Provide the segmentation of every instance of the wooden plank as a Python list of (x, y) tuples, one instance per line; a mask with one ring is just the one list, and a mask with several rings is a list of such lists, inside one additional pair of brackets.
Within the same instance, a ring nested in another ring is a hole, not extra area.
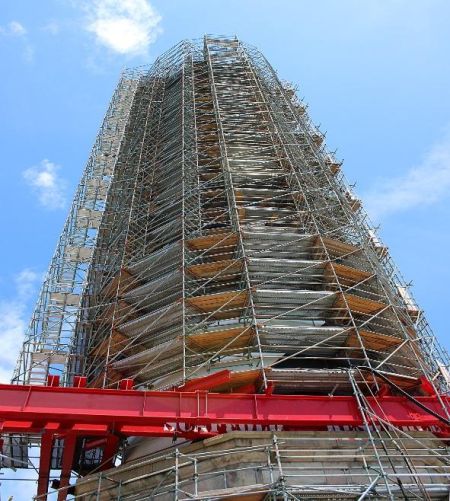
[[(420, 380), (417, 378), (409, 376), (396, 374), (385, 373), (385, 375), (388, 379), (401, 388), (405, 390), (410, 390), (416, 388), (420, 385)], [(365, 381), (369, 383), (374, 383), (375, 379), (380, 385), (386, 384), (384, 380), (369, 373), (364, 376)]]
[(223, 222), (227, 220), (228, 218), (229, 213), (228, 209), (218, 208), (210, 208), (203, 211), (203, 218), (206, 220), (213, 220), (216, 222)]
[[(384, 350), (392, 348), (397, 346), (402, 343), (402, 339), (397, 337), (383, 334), (376, 332), (364, 330), (360, 330), (359, 333), (362, 339), (365, 348), (373, 350)], [(356, 348), (360, 348), (361, 346), (357, 335), (355, 331), (352, 331), (348, 337), (345, 344), (349, 347)]]
[(96, 388), (109, 387), (117, 388), (117, 384), (120, 380), (124, 379), (124, 375), (121, 373), (109, 367), (107, 370), (106, 383), (104, 387), (103, 383), (104, 377), (104, 372), (100, 373), (93, 381), (88, 384), (88, 387), (92, 388)]
[[(215, 132), (217, 132), (217, 126), (215, 123), (205, 122), (200, 125), (198, 125), (198, 130), (209, 130)], [(204, 98), (206, 99), (201, 99), (202, 102), (209, 102), (212, 100), (209, 98)]]
[(412, 339), (417, 339), (417, 331), (415, 329), (408, 326), (406, 326), (406, 330), (408, 334), (408, 336)]
[(218, 349), (230, 343), (227, 348), (242, 348), (248, 346), (255, 333), (254, 328), (250, 327), (237, 327), (235, 328), (203, 332), (187, 336), (186, 340), (188, 347), (195, 349)]
[[(329, 254), (333, 257), (341, 257), (345, 255), (359, 251), (359, 247), (343, 242), (339, 240), (333, 239), (326, 237), (317, 237), (314, 242), (314, 246), (317, 250), (319, 252), (325, 247)], [(323, 240), (323, 245), (321, 244)]]
[(126, 319), (130, 319), (137, 316), (133, 313), (134, 307), (128, 303), (120, 299), (117, 304), (111, 303), (100, 315), (96, 320), (98, 322), (112, 322), (114, 318), (115, 326), (121, 322)]
[(238, 207), (240, 208), (237, 208), (237, 214), (239, 219), (244, 220), (246, 215), (246, 209), (242, 207)]
[(245, 291), (233, 291), (231, 292), (227, 292), (193, 297), (186, 299), (187, 304), (204, 313), (213, 313), (211, 318), (233, 318), (239, 316), (241, 310), (246, 306), (248, 299), (248, 293)]
[(361, 208), (362, 204), (360, 200), (358, 199), (352, 199), (350, 202), (351, 211), (356, 212)]
[(332, 174), (335, 175), (340, 171), (341, 165), (340, 163), (333, 161), (326, 161), (326, 163)]
[(209, 249), (214, 246), (217, 248), (221, 248), (229, 246), (233, 246), (237, 244), (238, 238), (236, 234), (232, 233), (213, 233), (186, 241), (187, 247), (192, 250), (202, 250)]
[(93, 349), (91, 351), (89, 355), (91, 356), (106, 357), (109, 348), (109, 355), (115, 355), (123, 350), (124, 355), (129, 356), (139, 352), (141, 349), (135, 342), (133, 346), (126, 348), (131, 342), (129, 338), (117, 330), (113, 330), (111, 334), (110, 338), (103, 339), (103, 341)]
[(372, 273), (341, 264), (328, 262), (325, 266), (325, 277), (327, 282), (334, 282), (335, 279), (334, 274), (339, 278), (340, 283), (347, 286), (356, 284), (370, 277)]
[(101, 290), (101, 295), (112, 298), (118, 296), (122, 295), (138, 285), (138, 283), (131, 273), (130, 273), (125, 269), (121, 269), (119, 273)]
[(232, 390), (236, 390), (238, 392), (239, 387), (246, 386), (252, 384), (256, 384), (260, 378), (261, 372), (260, 370), (251, 370), (247, 371), (243, 371), (231, 372), (230, 381), (227, 383), (214, 388), (214, 392), (224, 392)]
[(354, 196), (352, 192), (347, 191), (345, 195), (345, 197), (349, 204), (352, 211), (354, 212), (358, 211), (361, 206), (361, 201)]
[(242, 267), (242, 261), (229, 259), (224, 259), (224, 260), (199, 264), (197, 265), (190, 266), (186, 268), (187, 272), (196, 277), (197, 278), (208, 278), (213, 277), (219, 273), (223, 271), (221, 278), (222, 279), (228, 275), (235, 275), (241, 271)]
[(119, 332), (113, 331), (110, 337), (103, 339), (103, 341), (90, 351), (89, 356), (94, 357), (106, 357), (108, 353), (108, 348), (111, 343), (110, 354), (116, 354), (121, 348), (117, 348), (115, 349), (111, 347), (115, 346), (120, 345), (121, 342), (128, 340), (128, 338)]
[[(389, 379), (395, 384), (400, 387), (404, 389), (410, 389), (418, 387), (420, 384), (420, 380), (408, 376), (394, 375), (388, 375)], [(381, 385), (383, 382), (380, 378), (379, 381)]]
[(315, 147), (320, 147), (322, 144), (324, 140), (324, 138), (322, 134), (318, 133), (313, 133), (312, 137), (313, 141), (313, 143), (317, 146)]
[(337, 295), (336, 301), (333, 305), (333, 308), (338, 309), (347, 309), (347, 303), (349, 309), (354, 313), (370, 314), (372, 315), (384, 309), (387, 305), (383, 303), (376, 301), (351, 294), (341, 294), (343, 293)]

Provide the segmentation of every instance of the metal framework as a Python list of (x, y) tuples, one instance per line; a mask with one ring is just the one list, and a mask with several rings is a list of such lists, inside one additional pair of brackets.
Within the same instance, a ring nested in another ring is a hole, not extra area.
[(54, 373), (62, 375), (65, 383), (70, 383), (72, 374), (68, 371), (68, 367), (78, 367), (81, 353), (77, 351), (75, 344), (75, 332), (81, 313), (82, 298), (86, 287), (88, 271), (97, 242), (98, 232), (114, 170), (117, 156), (129, 116), (129, 110), (139, 81), (130, 73), (122, 76), (112, 99), (73, 201), (69, 214), (41, 290), (13, 376), (13, 383), (42, 385), (46, 383), (48, 375)]
[[(143, 386), (164, 389), (233, 365), (238, 376), (232, 386), (254, 385), (257, 389), (271, 384), (286, 392), (310, 387), (309, 379), (323, 376), (337, 384), (340, 376), (328, 377), (336, 369), (361, 364), (391, 374), (405, 387), (412, 387), (422, 374), (440, 386), (445, 377), (444, 354), (439, 353), (422, 314), (393, 267), (386, 248), (377, 240), (357, 199), (350, 192), (339, 171), (339, 164), (323, 146), (323, 137), (306, 116), (305, 107), (290, 96), (260, 54), (236, 40), (206, 39), (204, 45), (184, 42), (160, 59), (139, 81), (123, 146), (120, 150), (99, 240), (93, 259), (83, 315), (77, 334), (77, 343), (84, 356), (82, 371), (95, 385), (110, 387), (126, 376)], [(351, 390), (346, 379), (335, 392)]]
[[(254, 472), (241, 485), (230, 472), (242, 469), (231, 464), (222, 475), (217, 469), (220, 487), (209, 477), (201, 484), (197, 465), (221, 454), (205, 452), (199, 444), (192, 454), (177, 448), (139, 463), (135, 480), (120, 476), (136, 467), (124, 465), (95, 480), (95, 489), (89, 477), (79, 483), (80, 499), (248, 499), (378, 499), (442, 499), (449, 494), (444, 482), (449, 460), (441, 428), (425, 421), (407, 426), (388, 417), (374, 424), (373, 416), (385, 411), (380, 402), (387, 391), (395, 398), (434, 398), (434, 412), (448, 420), (449, 357), (436, 341), (423, 315), (341, 172), (341, 165), (326, 147), (323, 134), (311, 123), (305, 104), (298, 99), (292, 86), (282, 82), (259, 51), (233, 38), (206, 36), (202, 41), (184, 41), (156, 60), (153, 66), (125, 72), (115, 94), (84, 175), (42, 291), (14, 377), (14, 383), (44, 384), (49, 375), (59, 375), (65, 385), (73, 385), (83, 373), (90, 387), (113, 389), (123, 380), (133, 380), (136, 390), (202, 389), (228, 394), (217, 398), (232, 400), (230, 393), (283, 396), (308, 395), (328, 402), (330, 428), (313, 438), (304, 433), (283, 439), (282, 453), (270, 431), (258, 444), (262, 459), (247, 467)], [(362, 422), (350, 424), (335, 421), (333, 399), (350, 398)], [(331, 467), (336, 455), (320, 442), (334, 440), (340, 456), (339, 466)], [(52, 448), (56, 466), (63, 468), (64, 455)], [(315, 446), (324, 451), (317, 462), (311, 458)], [(142, 487), (154, 489), (145, 497), (135, 493)], [(245, 463), (246, 444), (236, 455)], [(355, 450), (345, 445), (353, 432)], [(233, 457), (235, 444), (221, 453)], [(156, 469), (142, 473), (143, 464)], [(10, 453), (16, 457), (19, 449), (11, 447)], [(130, 456), (124, 445), (124, 459)]]

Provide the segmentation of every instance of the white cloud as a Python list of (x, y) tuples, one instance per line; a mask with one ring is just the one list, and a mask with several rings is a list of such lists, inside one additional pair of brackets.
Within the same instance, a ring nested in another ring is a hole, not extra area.
[(56, 35), (60, 33), (61, 29), (61, 27), (59, 23), (54, 20), (52, 20), (45, 24), (42, 28), (42, 30), (52, 35)]
[(94, 34), (98, 43), (120, 54), (139, 55), (146, 55), (149, 47), (161, 32), (160, 24), (161, 18), (155, 10), (147, 0), (95, 0), (87, 4), (88, 20), (86, 29)]
[(15, 278), (16, 289), (18, 298), (21, 300), (25, 300), (29, 299), (32, 295), (35, 289), (36, 281), (42, 278), (40, 274), (28, 268), (26, 268), (19, 273)]
[(41, 274), (35, 272), (29, 269), (23, 269), (15, 278), (15, 296), (11, 299), (4, 299), (0, 300), (0, 343), (2, 348), (0, 351), (0, 383), (8, 383), (11, 379), (15, 364), (23, 342), (27, 324), (26, 314), (28, 302), (35, 292), (37, 283), (41, 278)]
[(44, 158), (38, 166), (31, 167), (22, 172), (23, 177), (27, 183), (37, 195), (40, 204), (45, 207), (51, 209), (61, 209), (65, 207), (66, 203), (66, 182), (58, 174), (59, 166)]
[(381, 180), (363, 197), (367, 211), (375, 219), (396, 212), (408, 210), (420, 206), (429, 206), (450, 195), (450, 132), (442, 140), (433, 145), (420, 164), (412, 168), (402, 176)]
[(23, 47), (23, 51), (22, 55), (25, 62), (30, 63), (34, 60), (34, 47), (30, 43), (27, 34), (28, 34), (27, 30), (24, 25), (17, 21), (11, 21), (5, 26), (0, 26), (0, 35), (11, 38), (15, 38), (19, 40), (20, 45)]
[(26, 35), (27, 31), (23, 25), (20, 22), (16, 21), (11, 21), (8, 26), (11, 34), (17, 36), (21, 36)]
[(27, 30), (26, 29), (20, 22), (16, 21), (11, 21), (5, 26), (0, 26), (0, 34), (1, 34), (5, 36), (22, 37), (26, 35), (27, 34)]

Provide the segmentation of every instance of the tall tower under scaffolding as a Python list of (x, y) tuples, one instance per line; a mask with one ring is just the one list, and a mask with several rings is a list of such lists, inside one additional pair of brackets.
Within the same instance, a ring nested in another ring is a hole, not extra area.
[[(260, 52), (234, 38), (207, 36), (199, 41), (184, 41), (157, 59), (153, 66), (124, 72), (117, 88), (82, 179), (40, 295), (14, 375), (14, 384), (45, 385), (49, 375), (58, 375), (68, 387), (82, 374), (92, 388), (116, 388), (124, 379), (140, 390), (195, 390), (242, 395), (255, 394), (330, 397), (330, 401), (353, 397), (363, 421), (360, 427), (319, 422), (308, 427), (236, 424), (207, 429), (213, 437), (194, 441), (178, 437), (174, 426), (173, 438), (131, 438), (122, 442), (116, 465), (100, 473), (94, 446), (79, 456), (72, 469), (84, 476), (76, 482), (75, 497), (81, 500), (278, 500), (449, 499), (450, 457), (447, 446), (449, 436), (430, 426), (397, 426), (377, 408), (378, 398), (392, 399), (441, 396), (441, 419), (450, 419), (444, 399), (448, 392), (449, 357), (435, 340), (424, 317), (343, 176), (340, 163), (325, 147), (323, 134), (311, 123), (306, 107), (289, 84), (283, 83)], [(26, 463), (27, 448), (13, 438), (8, 444), (11, 456)], [(57, 443), (53, 451), (53, 468), (61, 468)]]

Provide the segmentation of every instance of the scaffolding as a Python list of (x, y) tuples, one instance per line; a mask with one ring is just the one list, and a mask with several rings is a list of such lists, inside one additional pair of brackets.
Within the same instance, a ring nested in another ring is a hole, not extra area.
[(423, 374), (439, 387), (445, 383), (442, 367), (447, 359), (438, 349), (423, 316), (391, 262), (387, 248), (382, 245), (340, 171), (340, 164), (324, 146), (323, 135), (315, 128), (289, 86), (283, 86), (261, 54), (237, 40), (206, 38), (204, 44), (184, 42), (158, 60), (139, 80), (125, 139), (119, 154), (99, 240), (91, 267), (88, 290), (77, 335), (78, 352), (85, 354), (82, 369), (96, 386), (112, 386), (127, 376), (144, 388), (169, 388), (220, 369), (233, 367), (232, 389), (249, 384), (264, 390), (269, 384), (282, 392), (310, 390), (320, 376), (324, 381), (321, 391), (349, 391), (347, 377), (330, 376), (349, 366), (364, 365), (391, 375), (400, 386), (410, 389)]
[(74, 343), (76, 330), (82, 309), (81, 304), (86, 287), (88, 271), (98, 238), (98, 231), (103, 214), (110, 184), (114, 173), (116, 160), (128, 118), (129, 110), (137, 85), (137, 79), (130, 74), (122, 76), (112, 99), (76, 193), (56, 249), (41, 289), (37, 303), (28, 328), (12, 381), (18, 384), (28, 384), (41, 385), (46, 383), (49, 374), (60, 374), (65, 384), (69, 383), (71, 375), (66, 369), (70, 366), (78, 366), (78, 359), (82, 354), (76, 351)]
[(379, 431), (371, 444), (367, 439), (367, 434), (361, 431), (340, 431), (339, 435), (323, 432), (234, 431), (218, 437), (206, 440), (202, 443), (188, 444), (159, 456), (155, 455), (132, 461), (118, 469), (93, 475), (78, 483), (77, 494), (83, 500), (105, 499), (136, 500), (182, 500), (197, 499), (220, 500), (228, 499), (253, 500), (300, 500), (427, 499), (448, 499), (449, 456), (439, 440), (428, 432), (417, 432), (412, 436), (398, 436), (394, 438), (384, 431)]
[[(448, 394), (449, 355), (438, 345), (421, 311), (341, 171), (341, 164), (325, 146), (324, 135), (315, 127), (291, 85), (282, 82), (260, 52), (235, 38), (205, 36), (203, 40), (184, 41), (156, 60), (153, 66), (125, 72), (117, 89), (82, 180), (37, 306), (14, 378), (17, 383), (43, 384), (49, 374), (62, 374), (64, 383), (73, 385), (74, 375), (85, 374), (91, 387), (115, 388), (121, 379), (133, 379), (136, 388), (163, 390), (185, 387), (194, 381), (228, 370), (226, 382), (219, 378), (207, 388), (215, 392), (355, 396), (368, 423), (361, 428), (306, 431), (239, 431), (196, 444), (186, 444), (134, 461), (132, 450), (146, 445), (124, 445), (122, 467), (90, 476), (76, 485), (79, 499), (448, 499), (448, 454), (444, 441), (431, 429), (402, 429), (387, 423), (370, 426), (371, 408), (367, 398), (388, 391), (411, 395)], [(447, 407), (442, 404), (442, 415), (449, 419)]]

